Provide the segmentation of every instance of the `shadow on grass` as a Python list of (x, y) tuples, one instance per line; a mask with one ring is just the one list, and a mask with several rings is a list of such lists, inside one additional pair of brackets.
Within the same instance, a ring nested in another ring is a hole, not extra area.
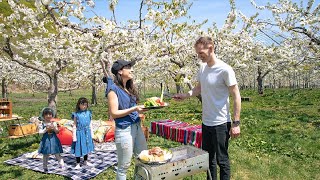
[(9, 146), (10, 150), (16, 150), (25, 148), (30, 146), (37, 141), (21, 141), (19, 142), (10, 142)]
[(318, 122), (313, 122), (312, 125), (315, 126), (315, 127), (320, 129), (320, 121), (316, 121)]
[[(21, 155), (21, 150), (23, 150), (34, 149), (36, 144), (40, 143), (40, 141), (38, 137), (31, 137), (33, 138), (23, 139), (8, 139), (6, 143), (7, 145), (6, 149), (4, 153), (7, 154), (15, 156)], [(24, 138), (26, 138), (25, 136)]]
[[(32, 179), (32, 177), (28, 177), (29, 176), (33, 176), (29, 173), (33, 171), (21, 167), (10, 165), (9, 164), (8, 168), (2, 169), (0, 169), (0, 174), (5, 174), (11, 176), (6, 178), (11, 179)], [(53, 174), (49, 174), (38, 172), (36, 178), (34, 178), (39, 180), (42, 179), (46, 180), (49, 179), (56, 179), (55, 175), (56, 176), (58, 176), (60, 180), (62, 178), (66, 180), (72, 179), (71, 178), (63, 176)], [(27, 175), (28, 178), (26, 178)], [(37, 172), (36, 170), (35, 172)]]
[(23, 171), (24, 170), (16, 169), (8, 168), (10, 169), (0, 169), (0, 174), (11, 174), (12, 176), (12, 178), (17, 178), (22, 176), (23, 174), (22, 170)]

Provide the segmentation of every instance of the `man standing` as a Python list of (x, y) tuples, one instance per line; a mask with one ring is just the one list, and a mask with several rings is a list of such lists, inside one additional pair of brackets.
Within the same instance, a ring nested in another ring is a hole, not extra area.
[[(220, 166), (220, 180), (226, 180), (230, 179), (230, 166), (228, 154), (228, 145), (230, 136), (234, 138), (240, 136), (240, 121), (241, 99), (234, 71), (230, 66), (216, 57), (214, 50), (214, 43), (210, 37), (200, 37), (196, 42), (194, 46), (197, 54), (204, 64), (200, 68), (197, 79), (198, 83), (194, 88), (187, 93), (174, 95), (173, 98), (182, 100), (189, 97), (201, 94), (202, 98), (202, 149), (209, 153), (209, 166), (212, 179), (217, 179), (217, 164)], [(233, 120), (231, 125), (231, 120), (229, 98), (229, 93), (233, 98)]]

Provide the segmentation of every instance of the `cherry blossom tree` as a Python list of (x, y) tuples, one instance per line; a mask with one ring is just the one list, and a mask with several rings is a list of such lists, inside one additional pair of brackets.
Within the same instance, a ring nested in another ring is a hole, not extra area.
[[(259, 18), (259, 11), (254, 15), (250, 17), (246, 17), (241, 11), (238, 15), (242, 18), (248, 33), (250, 31), (253, 38), (260, 31), (270, 38), (270, 41), (273, 41), (273, 45), (269, 46), (263, 45), (256, 48), (256, 57), (254, 58), (256, 62), (258, 73), (258, 91), (261, 95), (263, 92), (263, 79), (272, 72), (280, 75), (278, 77), (283, 76), (285, 72), (290, 72), (306, 70), (305, 72), (311, 73), (316, 68), (319, 61), (319, 12), (320, 6), (316, 4), (314, 0), (310, 0), (307, 2), (301, 1), (300, 4), (289, 1), (279, 0), (276, 4), (267, 3), (264, 5), (257, 5), (255, 1), (251, 0), (251, 3), (259, 10), (263, 10), (272, 12), (273, 18), (271, 19), (263, 19)], [(271, 38), (267, 32), (271, 32), (274, 34)]]
[[(319, 62), (318, 23), (319, 6), (314, 7), (314, 1), (310, 0), (306, 7), (302, 2), (300, 6), (290, 1), (280, 1), (275, 4), (268, 3), (264, 6), (258, 6), (252, 1), (258, 10), (263, 8), (273, 12), (274, 20), (259, 19), (258, 14), (248, 17), (236, 9), (235, 0), (230, 0), (230, 12), (222, 28), (217, 28), (215, 24), (205, 30), (201, 27), (207, 22), (197, 22), (188, 15), (188, 11), (193, 4), (185, 0), (163, 1), (141, 0), (140, 7), (136, 9), (139, 13), (139, 18), (123, 22), (118, 21), (117, 16), (118, 0), (110, 0), (107, 7), (112, 13), (111, 20), (94, 14), (95, 3), (91, 0), (82, 1), (78, 0), (67, 1), (37, 0), (32, 8), (11, 0), (7, 0), (8, 4), (12, 10), (9, 15), (1, 15), (4, 22), (0, 22), (0, 34), (4, 39), (2, 46), (3, 61), (15, 63), (34, 72), (38, 78), (30, 78), (30, 82), (42, 82), (48, 86), (48, 105), (55, 107), (59, 90), (77, 88), (81, 86), (92, 86), (92, 103), (96, 103), (95, 98), (96, 85), (100, 83), (95, 79), (100, 76), (112, 76), (109, 69), (112, 62), (118, 59), (135, 60), (136, 82), (147, 82), (152, 85), (170, 81), (175, 83), (177, 91), (181, 91), (181, 86), (185, 83), (192, 89), (193, 77), (198, 68), (198, 62), (193, 47), (194, 42), (199, 36), (206, 35), (213, 37), (216, 44), (216, 55), (234, 67), (244, 88), (256, 80), (252, 77), (256, 76), (260, 93), (263, 93), (263, 80), (272, 78), (275, 83), (285, 73), (289, 80), (289, 74), (294, 71), (301, 76), (306, 71), (310, 75), (303, 78), (311, 78), (315, 76)], [(281, 33), (282, 41), (269, 46), (255, 40), (256, 32), (274, 31), (274, 27), (278, 27)], [(88, 11), (94, 12), (92, 17), (86, 16)], [(244, 25), (238, 24), (241, 19)], [(75, 23), (69, 19), (77, 19)], [(310, 84), (310, 80), (305, 80)]]
[[(92, 76), (92, 72), (99, 72), (99, 68), (96, 64), (103, 63), (103, 59), (112, 60), (121, 58), (144, 62), (150, 58), (148, 56), (153, 54), (152, 48), (156, 48), (158, 42), (154, 35), (161, 31), (165, 20), (175, 19), (175, 16), (180, 17), (185, 14), (177, 10), (178, 8), (182, 8), (186, 1), (175, 1), (171, 3), (160, 4), (152, 1), (141, 1), (140, 19), (136, 21), (130, 21), (124, 25), (117, 24), (115, 16), (113, 21), (107, 19), (103, 17), (95, 16), (91, 18), (86, 18), (83, 13), (87, 7), (94, 7), (94, 1), (87, 1), (84, 3), (80, 1), (52, 1), (38, 0), (35, 4), (35, 8), (29, 8), (12, 0), (7, 1), (13, 12), (8, 16), (4, 17), (4, 22), (0, 27), (5, 31), (1, 31), (1, 35), (5, 38), (5, 42), (2, 51), (6, 53), (8, 58), (22, 66), (46, 75), (49, 80), (48, 87), (48, 105), (55, 108), (59, 83), (59, 79), (63, 78), (62, 82), (79, 82), (86, 77)], [(148, 9), (147, 17), (155, 11), (151, 8), (159, 5), (166, 7), (160, 14), (168, 13), (167, 19), (157, 19), (159, 13), (154, 14), (154, 17), (148, 19), (150, 22), (146, 23), (148, 18), (143, 18), (141, 8), (146, 5)], [(70, 15), (79, 19), (79, 23), (73, 23), (69, 21)], [(116, 5), (116, 1), (111, 1), (110, 8), (114, 9)], [(89, 23), (94, 24), (86, 28), (82, 28)], [(176, 11), (166, 11), (177, 8)]]
[(42, 74), (46, 75), (49, 80), (48, 87), (48, 105), (51, 107), (56, 108), (56, 104), (58, 91), (58, 77), (69, 65), (76, 70), (69, 69), (68, 73), (73, 72), (77, 74), (88, 72), (88, 52), (81, 49), (81, 46), (78, 46), (79, 40), (77, 39), (88, 38), (84, 35), (80, 35), (66, 27), (53, 26), (52, 19), (45, 16), (47, 12), (41, 5), (36, 3), (36, 8), (32, 9), (27, 7), (23, 4), (18, 4), (14, 1), (10, 0), (8, 2), (12, 9), (13, 13), (6, 17), (4, 17), (3, 30), (1, 34), (5, 39), (5, 44), (2, 49), (10, 60), (24, 67)]

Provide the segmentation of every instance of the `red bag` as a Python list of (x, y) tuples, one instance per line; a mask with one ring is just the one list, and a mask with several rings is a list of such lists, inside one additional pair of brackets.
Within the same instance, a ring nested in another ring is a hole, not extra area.
[(71, 131), (65, 127), (61, 126), (59, 123), (59, 122), (61, 119), (56, 118), (52, 118), (51, 121), (53, 122), (57, 122), (58, 124), (59, 134), (58, 132), (57, 136), (60, 141), (62, 145), (71, 145), (73, 140), (72, 137), (73, 136), (72, 131)]
[(111, 128), (108, 128), (106, 132), (104, 141), (106, 142), (110, 142), (115, 140), (115, 121), (113, 120), (107, 120), (109, 121), (104, 121), (103, 124), (110, 127)]
[(71, 131), (65, 127), (61, 126), (59, 128), (59, 134), (58, 132), (57, 136), (59, 139), (62, 145), (71, 145), (72, 143), (72, 139), (73, 141), (72, 137), (73, 133), (72, 135), (72, 131)]

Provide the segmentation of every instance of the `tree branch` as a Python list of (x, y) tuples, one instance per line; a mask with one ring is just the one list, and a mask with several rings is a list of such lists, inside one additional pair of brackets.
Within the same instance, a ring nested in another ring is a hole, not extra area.
[(293, 31), (296, 32), (301, 33), (305, 35), (310, 38), (312, 42), (317, 43), (315, 44), (320, 45), (320, 39), (316, 37), (313, 33), (308, 31), (305, 27), (293, 27), (292, 29), (288, 29)]
[(170, 58), (170, 62), (171, 62), (179, 66), (179, 68), (180, 68), (184, 67), (184, 63), (183, 62), (179, 62), (174, 59), (175, 58)]
[(168, 70), (172, 78), (176, 78), (174, 77), (178, 74), (177, 73), (171, 70)]
[(10, 38), (6, 38), (6, 43), (4, 47), (2, 48), (4, 52), (6, 52), (12, 60), (12, 61), (16, 62), (22, 66), (39, 72), (42, 73), (46, 74), (50, 79), (51, 75), (51, 74), (46, 71), (45, 70), (26, 62), (20, 61), (22, 60), (16, 59), (14, 57), (14, 52), (12, 50), (10, 42)]
[(139, 11), (139, 29), (143, 28), (142, 27), (142, 9), (144, 0), (141, 0)]
[(270, 36), (260, 29), (258, 30), (261, 32), (270, 39), (274, 42), (279, 45), (282, 45), (280, 43), (275, 40)]
[(46, 5), (44, 6), (51, 18), (53, 19), (54, 23), (60, 27), (68, 27), (77, 31), (84, 33), (89, 33), (91, 30), (92, 32), (93, 33), (95, 37), (100, 37), (102, 36), (98, 34), (92, 31), (94, 30), (86, 28), (81, 28), (75, 25), (71, 24), (64, 24), (59, 21), (58, 20), (55, 16), (53, 12), (53, 9), (55, 9), (48, 6), (50, 5)]
[[(293, 28), (288, 28), (288, 31), (293, 31), (298, 33), (303, 34), (310, 38), (310, 40), (318, 45), (320, 45), (320, 39), (316, 37), (313, 33), (309, 31), (304, 27), (291, 27)], [(259, 20), (258, 20), (257, 24), (265, 24), (273, 26), (279, 26), (279, 25), (268, 22), (262, 21), (264, 22), (259, 22)], [(271, 39), (276, 42), (276, 41), (271, 38), (260, 29), (258, 30), (260, 31), (270, 38)]]
[(270, 69), (268, 70), (262, 75), (262, 79), (268, 74), (272, 71)]

